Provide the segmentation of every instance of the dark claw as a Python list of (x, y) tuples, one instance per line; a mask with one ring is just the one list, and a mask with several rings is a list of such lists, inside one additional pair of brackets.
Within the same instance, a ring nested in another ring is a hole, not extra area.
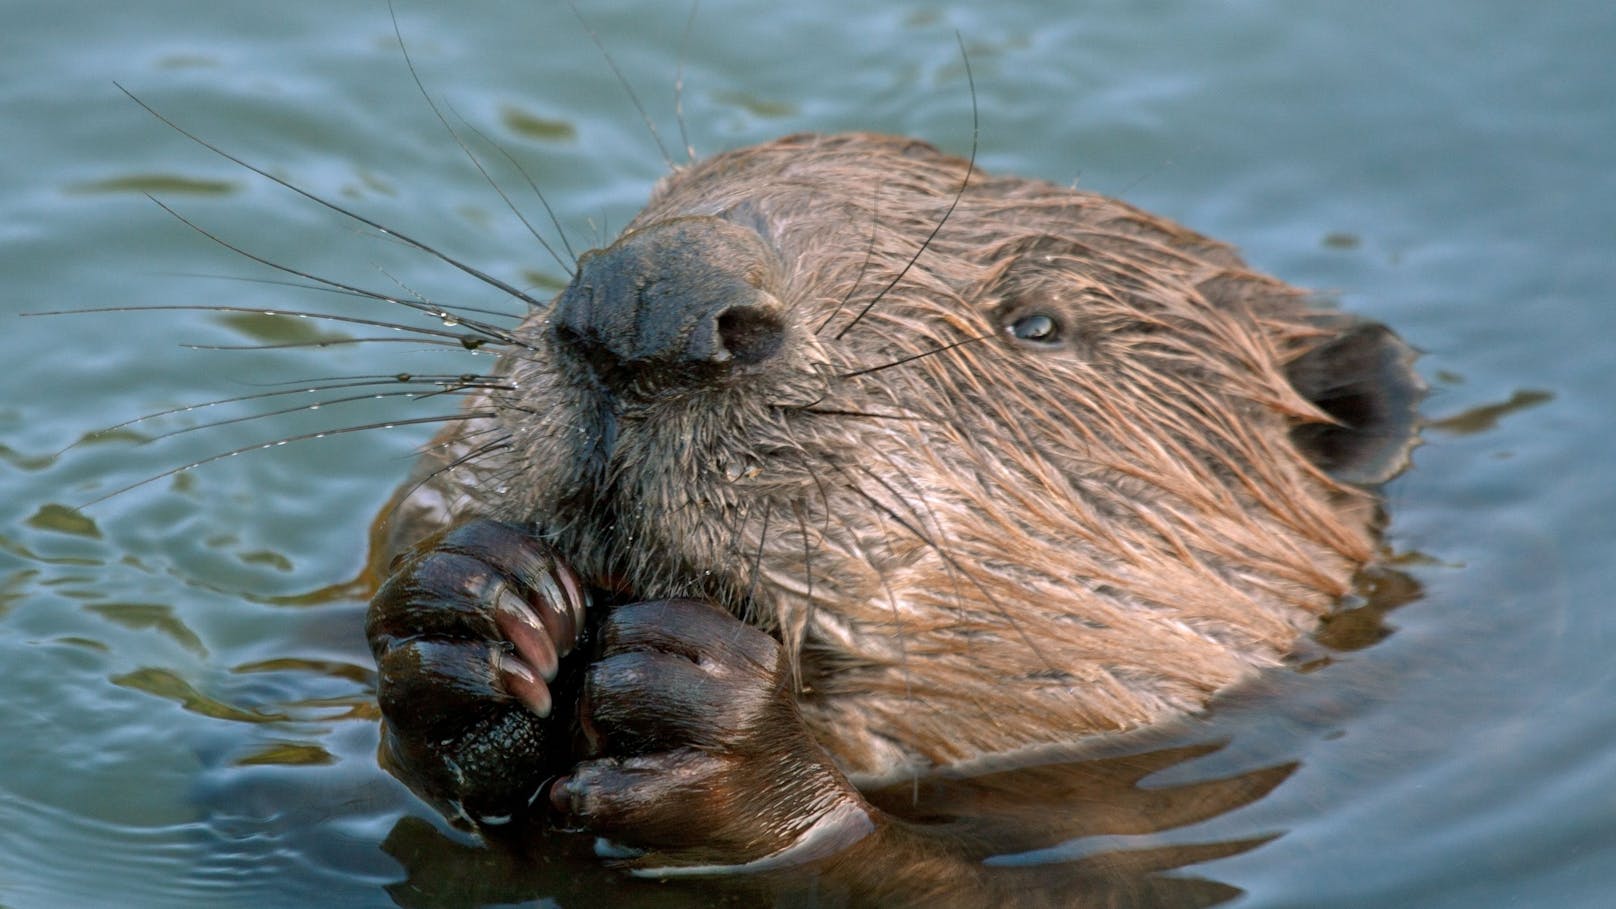
[(693, 661), (707, 663), (722, 672), (750, 665), (752, 673), (760, 677), (773, 671), (779, 659), (778, 644), (772, 637), (715, 607), (695, 600), (674, 599), (634, 603), (614, 610), (608, 623), (602, 630), (602, 655), (637, 650), (650, 650), (678, 654)]
[(798, 713), (779, 645), (770, 636), (711, 606), (686, 599), (636, 603), (615, 609), (601, 627), (601, 658), (587, 669), (577, 713), (590, 756), (552, 786), (549, 803), (573, 825), (629, 846), (657, 850), (636, 863), (739, 863), (782, 852), (834, 807), (851, 807), (855, 814), (867, 807), (809, 734)]
[(570, 635), (564, 636), (556, 629), (564, 623), (556, 618), (547, 623), (533, 607), (508, 589), (501, 589), (494, 604), (496, 625), (506, 640), (510, 641), (522, 659), (546, 681), (553, 681), (559, 666), (561, 642), (573, 640)]
[(587, 600), (576, 577), (546, 546), (517, 526), (478, 520), (458, 527), (406, 556), (372, 601), (366, 628), (379, 669), (378, 700), (385, 718), (383, 757), (390, 770), (447, 815), (480, 826), (498, 825), (526, 814), (548, 778), (572, 765), (572, 752), (568, 702), (584, 666), (566, 664), (585, 627)]
[(627, 756), (666, 750), (674, 744), (721, 750), (764, 709), (773, 693), (773, 678), (754, 663), (745, 666), (758, 672), (735, 672), (728, 665), (694, 661), (684, 656), (658, 651), (641, 650), (615, 653), (588, 667), (579, 714), (597, 731), (596, 752)]
[[(575, 652), (585, 627), (587, 602), (578, 579), (540, 542), (514, 526), (480, 520), (454, 530), (404, 559), (373, 601), (367, 629), (380, 671), (379, 701), (386, 719), (382, 754), (391, 771), (450, 816), (483, 830), (526, 830), (530, 821), (560, 815), (571, 826), (638, 848), (659, 850), (636, 857), (635, 862), (730, 863), (783, 854), (836, 808), (864, 817), (865, 805), (811, 737), (798, 714), (781, 650), (774, 638), (712, 606), (689, 600), (646, 601), (616, 608), (603, 621), (593, 663)], [(580, 735), (586, 759), (577, 764)]]

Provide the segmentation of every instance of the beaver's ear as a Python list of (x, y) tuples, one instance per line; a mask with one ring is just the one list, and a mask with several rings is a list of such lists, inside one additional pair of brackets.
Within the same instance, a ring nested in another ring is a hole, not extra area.
[(1354, 320), (1339, 334), (1305, 353), (1287, 366), (1286, 373), (1296, 391), (1338, 422), (1305, 424), (1292, 431), (1294, 442), (1315, 464), (1339, 481), (1360, 485), (1375, 485), (1389, 480), (1407, 465), (1409, 453), (1415, 445), (1418, 427), (1417, 409), (1427, 387), (1412, 367), (1416, 352), (1387, 328), (1376, 323)]

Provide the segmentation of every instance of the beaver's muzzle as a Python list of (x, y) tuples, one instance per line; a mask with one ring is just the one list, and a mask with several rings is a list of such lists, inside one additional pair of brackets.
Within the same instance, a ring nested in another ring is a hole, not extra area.
[(785, 334), (785, 309), (772, 291), (778, 273), (777, 258), (755, 231), (712, 216), (678, 218), (631, 232), (607, 248), (582, 255), (575, 278), (558, 299), (552, 322), (558, 342), (578, 355), (613, 392), (643, 392), (673, 385), (708, 384), (743, 368), (764, 363), (779, 354)]

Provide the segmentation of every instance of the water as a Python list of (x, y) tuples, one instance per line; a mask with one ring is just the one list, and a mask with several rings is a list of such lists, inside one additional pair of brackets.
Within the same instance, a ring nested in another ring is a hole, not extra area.
[[(682, 58), (690, 142), (708, 152), (799, 130), (873, 129), (914, 134), (961, 153), (970, 146), (970, 101), (953, 32), (963, 35), (975, 74), (983, 166), (1109, 191), (1239, 245), (1257, 265), (1395, 326), (1423, 351), (1432, 421), (1414, 471), (1389, 487), (1389, 550), (1411, 603), (1322, 670), (1274, 677), (1182, 734), (1226, 747), (1150, 778), (1162, 787), (1284, 768), (1250, 804), (1157, 835), (1061, 845), (1057, 859), (1108, 848), (1265, 841), (1177, 873), (1228, 887), (1237, 906), (1604, 906), (1616, 879), (1616, 738), (1612, 544), (1616, 533), (1616, 423), (1610, 407), (1616, 276), (1616, 6), (1577, 0), (1532, 8), (1491, 0), (1414, 3), (1088, 2), (1052, 23), (1042, 2), (774, 5), (706, 0), (686, 41), (686, 7), (642, 2), (588, 3), (588, 16), (679, 158), (672, 87)], [(203, 303), (266, 309), (331, 305), (329, 297), (258, 280), (276, 277), (174, 220), (142, 195), (146, 189), (220, 238), (318, 275), (474, 305), (502, 306), (500, 295), (218, 159), (154, 120), (116, 90), (114, 80), (215, 143), (544, 294), (565, 277), (472, 170), (415, 93), (383, 3), (77, 5), (11, 3), (0, 43), (0, 249), (8, 390), (0, 410), (0, 906), (473, 905), (554, 893), (564, 905), (701, 900), (703, 893), (634, 886), (584, 863), (520, 874), (441, 830), (375, 766), (371, 675), (359, 628), (364, 605), (342, 586), (360, 571), (368, 525), (430, 426), (351, 435), (231, 458), (131, 489), (76, 515), (66, 509), (191, 460), (320, 426), (439, 412), (422, 403), (225, 426), (140, 446), (130, 440), (201, 422), (207, 414), (182, 415), (51, 455), (98, 426), (299, 376), (476, 370), (469, 356), (395, 344), (242, 354), (178, 346), (276, 343), (350, 329), (199, 312), (18, 319), (13, 311)], [(444, 6), (399, 0), (399, 23), (429, 91), (521, 158), (577, 240), (607, 236), (631, 215), (666, 165), (599, 53), (564, 6), (540, 1)]]

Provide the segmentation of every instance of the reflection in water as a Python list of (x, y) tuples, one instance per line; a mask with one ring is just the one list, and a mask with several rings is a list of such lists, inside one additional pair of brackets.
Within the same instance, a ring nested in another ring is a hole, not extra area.
[[(1355, 580), (1357, 591), (1355, 596), (1324, 617), (1312, 637), (1315, 642), (1332, 651), (1344, 652), (1364, 649), (1386, 638), (1392, 632), (1384, 622), (1391, 611), (1415, 601), (1423, 595), (1423, 588), (1412, 576), (1391, 566), (1398, 564), (1425, 561), (1424, 557), (1415, 554), (1394, 556), (1387, 554), (1384, 562), (1364, 569)], [(1322, 661), (1307, 662), (1300, 667), (1309, 670), (1317, 668), (1329, 659), (1325, 656)]]
[(1541, 390), (1519, 389), (1507, 401), (1475, 407), (1448, 417), (1427, 422), (1425, 427), (1458, 435), (1472, 435), (1493, 429), (1503, 417), (1541, 405), (1553, 400), (1553, 393)]
[[(946, 832), (959, 846), (955, 860), (973, 867), (969, 891), (949, 890), (958, 904), (1190, 907), (1212, 906), (1239, 895), (1237, 888), (1202, 878), (1159, 874), (1192, 864), (1241, 853), (1270, 841), (1272, 835), (1225, 842), (1163, 843), (1151, 835), (1203, 820), (1248, 805), (1284, 781), (1297, 765), (1276, 765), (1225, 778), (1157, 788), (1141, 784), (1149, 775), (1219, 750), (1217, 745), (1197, 745), (1087, 759), (1045, 759), (1027, 765), (897, 784), (871, 793), (871, 801), (894, 814)], [(397, 904), (418, 909), (479, 906), (547, 898), (563, 906), (610, 905), (661, 906), (709, 905), (724, 899), (747, 905), (764, 898), (793, 902), (802, 898), (829, 905), (938, 905), (934, 867), (863, 869), (855, 882), (817, 877), (812, 868), (778, 876), (663, 882), (635, 880), (603, 866), (585, 837), (554, 834), (525, 850), (470, 844), (419, 818), (405, 816), (391, 830), (382, 848), (405, 868), (405, 879), (387, 887)]]
[(1271, 835), (1228, 842), (1165, 842), (1157, 834), (1216, 817), (1257, 800), (1282, 783), (1297, 768), (1294, 762), (1259, 768), (1232, 776), (1157, 787), (1145, 782), (1152, 775), (1219, 751), (1221, 744), (1198, 744), (1081, 758), (1048, 757), (1035, 762), (980, 772), (947, 774), (909, 784), (898, 784), (870, 793), (871, 801), (887, 811), (953, 832), (967, 859), (981, 863), (986, 886), (997, 895), (1031, 905), (1058, 904), (1079, 893), (1081, 906), (1211, 906), (1239, 894), (1233, 887), (1200, 878), (1157, 875), (1161, 872), (1246, 851), (1269, 841)]
[(604, 867), (581, 837), (558, 837), (544, 844), (543, 853), (511, 851), (451, 838), (420, 817), (400, 817), (382, 844), (382, 849), (405, 869), (406, 878), (385, 888), (396, 904), (407, 909), (462, 909), (548, 898), (561, 906), (603, 906), (678, 907), (715, 905), (726, 896), (738, 905), (755, 905), (760, 894), (754, 881), (718, 889), (710, 884), (665, 884), (635, 880)]

